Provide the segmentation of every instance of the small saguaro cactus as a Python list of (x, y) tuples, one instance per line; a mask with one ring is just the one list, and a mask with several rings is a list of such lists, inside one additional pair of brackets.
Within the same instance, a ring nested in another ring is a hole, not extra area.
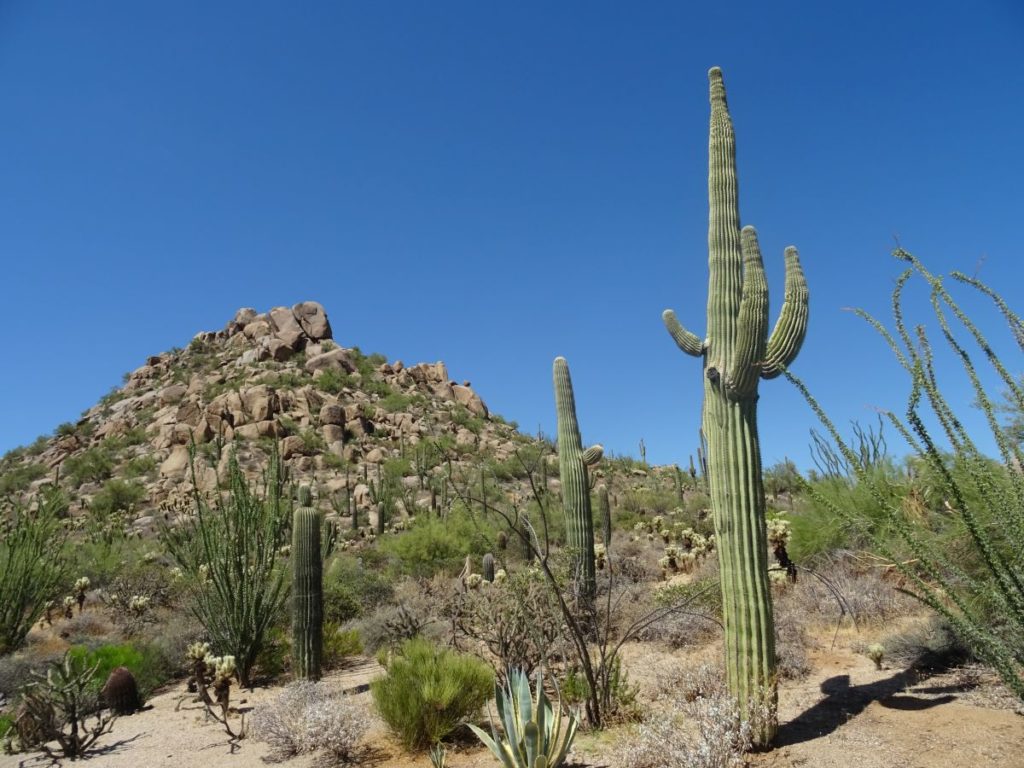
[(299, 491), (299, 507), (294, 511), (292, 549), (291, 553), (293, 569), (293, 648), (295, 677), (301, 679), (316, 680), (320, 679), (323, 641), (323, 604), (322, 579), (321, 514), (311, 506), (311, 493), (308, 486), (302, 486)]
[(482, 559), (482, 576), (484, 580), (490, 583), (493, 583), (495, 579), (495, 560), (492, 553), (486, 553)]
[(768, 336), (768, 292), (756, 231), (750, 226), (740, 229), (734, 134), (720, 68), (709, 71), (711, 109), (709, 151), (709, 289), (707, 311), (707, 336), (704, 340), (682, 327), (670, 309), (662, 317), (671, 336), (685, 353), (703, 359), (704, 389), (702, 428), (706, 443), (706, 471), (719, 555), (726, 645), (726, 670), (730, 690), (753, 725), (754, 746), (765, 746), (773, 740), (778, 725), (773, 714), (777, 693), (777, 681), (762, 472), (756, 417), (758, 380), (777, 377), (795, 359), (805, 336), (808, 317), (808, 291), (795, 247), (785, 250), (785, 295), (779, 319)]
[(602, 482), (597, 488), (598, 504), (602, 527), (602, 531), (603, 543), (606, 550), (610, 547), (611, 539), (611, 508), (607, 486)]
[(557, 432), (560, 476), (567, 533), (567, 543), (572, 553), (574, 572), (577, 576), (581, 600), (587, 604), (596, 593), (596, 574), (593, 525), (591, 509), (588, 467), (595, 465), (603, 455), (603, 446), (596, 445), (583, 449), (575, 408), (574, 395), (568, 365), (564, 357), (557, 357), (552, 364), (557, 414)]

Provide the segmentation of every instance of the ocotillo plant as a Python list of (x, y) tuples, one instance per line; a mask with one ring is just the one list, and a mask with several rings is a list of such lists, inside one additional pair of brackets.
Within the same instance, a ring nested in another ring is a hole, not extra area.
[(599, 444), (583, 450), (576, 414), (574, 396), (568, 365), (564, 357), (554, 359), (553, 372), (557, 417), (559, 466), (568, 545), (572, 553), (573, 571), (578, 580), (578, 589), (582, 603), (588, 604), (596, 592), (596, 581), (593, 524), (591, 511), (588, 467), (598, 463), (604, 450)]
[(300, 679), (319, 680), (321, 673), (321, 665), (323, 638), (323, 598), (322, 589), (321, 514), (311, 506), (311, 494), (308, 486), (301, 486), (299, 493), (299, 507), (295, 509), (293, 517), (292, 559), (293, 571), (293, 647), (295, 676)]
[(808, 316), (808, 292), (795, 247), (785, 250), (785, 297), (779, 318), (769, 338), (767, 287), (756, 231), (751, 227), (740, 228), (734, 135), (721, 70), (716, 67), (709, 71), (711, 111), (709, 150), (709, 290), (707, 310), (707, 337), (703, 340), (682, 327), (670, 309), (662, 315), (670, 335), (686, 354), (703, 358), (704, 392), (702, 427), (706, 442), (707, 473), (720, 565), (726, 646), (726, 667), (729, 686), (746, 717), (754, 721), (753, 743), (760, 747), (774, 739), (776, 723), (773, 713), (777, 694), (773, 615), (769, 580), (764, 498), (756, 417), (759, 378), (775, 378), (795, 359), (805, 335)]

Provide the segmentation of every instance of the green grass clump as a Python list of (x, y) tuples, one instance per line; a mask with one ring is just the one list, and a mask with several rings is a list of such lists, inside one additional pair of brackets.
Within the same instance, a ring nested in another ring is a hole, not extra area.
[(371, 684), (372, 695), (382, 717), (404, 746), (409, 750), (422, 749), (436, 744), (468, 718), (475, 717), (492, 693), (494, 680), (491, 668), (479, 659), (436, 646), (426, 639), (416, 638), (405, 642), (394, 656), (382, 659), (388, 673)]

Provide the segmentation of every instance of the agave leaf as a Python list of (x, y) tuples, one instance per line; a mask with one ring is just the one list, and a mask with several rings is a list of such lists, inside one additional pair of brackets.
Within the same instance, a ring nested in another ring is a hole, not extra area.
[(528, 760), (527, 763), (527, 768), (535, 768), (538, 749), (539, 734), (537, 724), (531, 721), (526, 724), (524, 731), (524, 735)]

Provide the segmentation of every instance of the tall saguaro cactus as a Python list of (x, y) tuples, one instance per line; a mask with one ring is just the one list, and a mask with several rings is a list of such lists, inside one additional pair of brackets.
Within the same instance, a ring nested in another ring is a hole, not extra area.
[(573, 554), (573, 568), (578, 580), (580, 598), (585, 605), (596, 594), (596, 577), (593, 522), (591, 510), (588, 468), (599, 462), (604, 450), (599, 444), (583, 449), (575, 408), (574, 395), (567, 361), (562, 356), (554, 359), (553, 372), (557, 417), (557, 432), (560, 476), (567, 531), (567, 544)]
[(323, 641), (322, 553), (321, 546), (321, 514), (311, 506), (311, 494), (308, 486), (301, 486), (299, 494), (299, 507), (294, 511), (292, 548), (293, 580), (293, 646), (295, 678), (315, 680), (320, 679)]
[(726, 646), (726, 667), (729, 687), (747, 716), (754, 720), (754, 745), (765, 746), (774, 738), (777, 725), (773, 714), (764, 717), (766, 704), (773, 713), (777, 695), (773, 613), (768, 574), (768, 558), (761, 460), (756, 418), (759, 379), (776, 377), (795, 359), (805, 335), (808, 317), (808, 291), (795, 247), (785, 249), (785, 297), (778, 320), (769, 337), (767, 286), (756, 231), (749, 226), (740, 229), (734, 134), (720, 68), (709, 71), (711, 111), (709, 149), (709, 285), (706, 340), (684, 329), (670, 309), (662, 317), (671, 336), (685, 353), (703, 359), (704, 389), (702, 427), (706, 442), (707, 472), (720, 566)]

